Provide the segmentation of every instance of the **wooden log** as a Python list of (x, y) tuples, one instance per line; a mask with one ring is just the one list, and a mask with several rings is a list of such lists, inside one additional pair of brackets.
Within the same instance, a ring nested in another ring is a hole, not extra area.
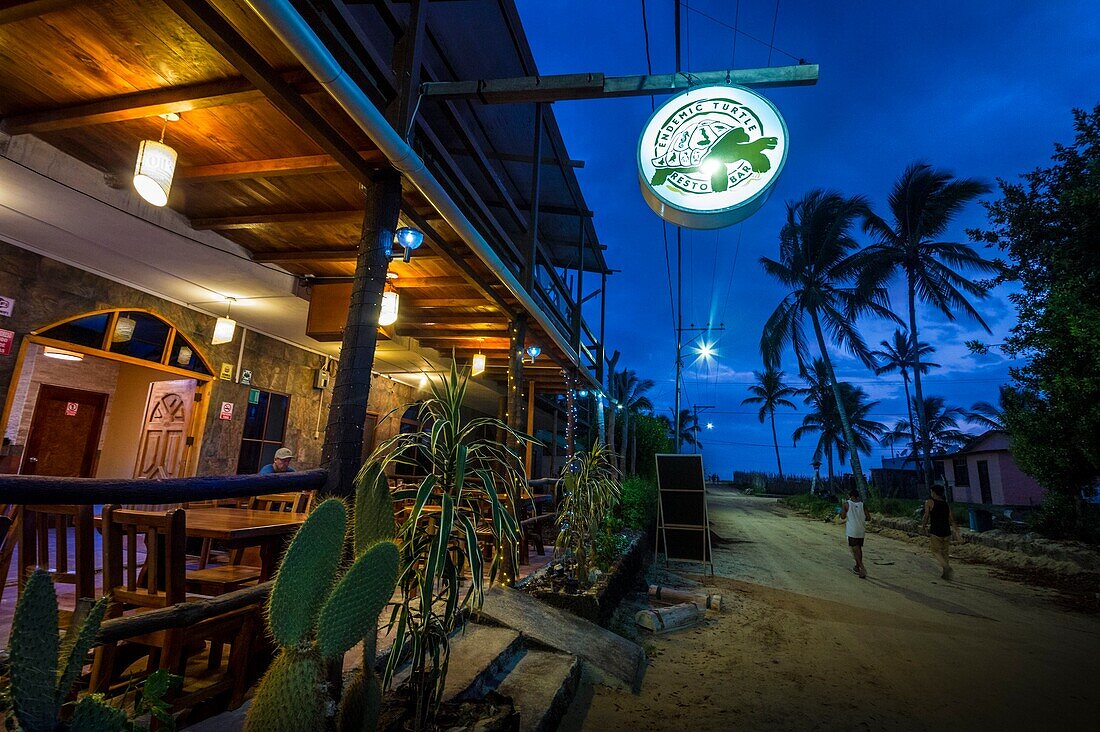
[(649, 585), (648, 595), (651, 601), (655, 600), (670, 603), (677, 603), (690, 602), (695, 604), (699, 607), (707, 610), (720, 611), (722, 604), (722, 598), (720, 594), (663, 587), (658, 585)]
[(661, 633), (684, 628), (695, 624), (703, 616), (703, 612), (695, 603), (686, 602), (666, 607), (640, 611), (636, 613), (635, 619), (636, 625), (655, 633)]
[(94, 505), (111, 503), (132, 504), (163, 504), (246, 497), (265, 494), (317, 490), (324, 486), (327, 474), (323, 468), (305, 471), (278, 474), (258, 475), (211, 476), (164, 479), (105, 479), (7, 475), (0, 477), (0, 503), (57, 505), (62, 504)]
[(211, 598), (182, 603), (104, 621), (95, 642), (99, 645), (123, 640), (144, 634), (175, 628), (187, 627), (208, 619), (251, 605), (265, 603), (274, 582), (270, 581)]

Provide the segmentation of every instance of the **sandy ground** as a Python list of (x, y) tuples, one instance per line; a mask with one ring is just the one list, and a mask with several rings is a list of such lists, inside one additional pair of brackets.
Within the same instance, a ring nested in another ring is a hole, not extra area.
[(652, 660), (639, 696), (597, 685), (580, 716), (585, 730), (786, 729), (1096, 729), (1100, 703), (1100, 616), (1067, 611), (1053, 602), (1049, 592), (1006, 580), (986, 566), (956, 563), (955, 581), (942, 581), (928, 551), (920, 545), (869, 534), (864, 558), (870, 574), (864, 581), (854, 575), (842, 527), (793, 516), (770, 500), (722, 492), (710, 498), (713, 531), (730, 541), (715, 547), (717, 577), (703, 579), (696, 566), (681, 565), (670, 579), (704, 584), (724, 594), (727, 610), (694, 628), (644, 640)]

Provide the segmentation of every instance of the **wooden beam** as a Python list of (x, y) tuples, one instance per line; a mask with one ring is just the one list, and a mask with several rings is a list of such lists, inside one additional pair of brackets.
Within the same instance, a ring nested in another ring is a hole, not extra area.
[[(261, 160), (231, 162), (177, 168), (175, 180), (187, 183), (220, 181), (322, 174), (344, 171), (342, 167), (331, 155), (312, 155)], [(379, 150), (358, 151), (362, 160), (381, 166), (387, 164), (386, 159)]]
[[(183, 113), (200, 109), (253, 102), (264, 99), (264, 94), (243, 76), (227, 79), (143, 91), (57, 108), (29, 112), (4, 118), (0, 126), (8, 134), (35, 134), (92, 125), (118, 122), (151, 117), (172, 112)], [(316, 91), (320, 86), (301, 69), (282, 74), (282, 79), (300, 94)], [(184, 169), (180, 168), (176, 173), (178, 178)]]
[(396, 288), (399, 292), (408, 289), (415, 289), (435, 287), (445, 287), (449, 288), (458, 287), (467, 287), (471, 286), (462, 276), (434, 276), (432, 277), (400, 277), (390, 281), (392, 286)]
[(340, 211), (316, 212), (276, 212), (191, 219), (191, 227), (198, 230), (222, 230), (250, 228), (255, 226), (272, 225), (287, 223), (359, 223), (364, 213), (360, 210), (344, 210)]
[[(507, 329), (496, 329), (494, 330), (433, 330), (424, 333), (423, 340), (462, 340), (469, 339), (475, 341), (482, 338), (503, 339), (509, 336)], [(399, 334), (408, 335), (415, 335), (403, 329), (415, 329), (415, 325), (407, 325), (398, 329)]]
[(357, 151), (290, 85), (263, 58), (217, 11), (203, 0), (164, 0), (167, 5), (196, 31), (200, 36), (257, 88), (261, 90), (270, 102), (360, 182), (372, 186), (379, 178), (379, 173), (374, 167), (362, 160)]
[(419, 308), (439, 308), (448, 309), (462, 307), (474, 307), (492, 305), (492, 302), (484, 298), (418, 298), (414, 295), (410, 297), (401, 297), (401, 303), (402, 307), (408, 306)]
[(358, 249), (340, 249), (338, 250), (287, 251), (255, 251), (251, 253), (251, 257), (254, 262), (263, 263), (278, 264), (308, 262), (347, 262), (356, 261)]
[(420, 87), (424, 98), (449, 99), (472, 99), (487, 103), (549, 102), (570, 100), (671, 94), (695, 86), (726, 83), (759, 88), (813, 85), (818, 81), (819, 67), (815, 64), (801, 64), (792, 66), (725, 70), (686, 74), (672, 74), (607, 77), (599, 72), (451, 82), (427, 82)]
[(401, 308), (402, 319), (424, 326), (433, 325), (501, 325), (507, 318), (506, 314), (497, 312), (478, 314), (458, 314), (443, 312), (434, 312), (430, 309), (410, 308)]
[(0, 25), (17, 22), (49, 13), (63, 10), (80, 5), (90, 4), (91, 0), (82, 0), (78, 2), (74, 0), (16, 0), (0, 2)]

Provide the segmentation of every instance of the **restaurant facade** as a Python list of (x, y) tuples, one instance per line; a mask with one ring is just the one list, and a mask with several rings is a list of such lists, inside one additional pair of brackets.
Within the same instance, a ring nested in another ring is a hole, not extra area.
[[(281, 447), (291, 448), (297, 468), (361, 459), (377, 442), (415, 425), (417, 404), (453, 364), (473, 375), (467, 407), (545, 436), (558, 449), (536, 448), (528, 458), (531, 476), (546, 475), (583, 436), (574, 407), (583, 388), (598, 398), (608, 361), (603, 341), (603, 300), (609, 270), (574, 172), (584, 163), (570, 159), (548, 103), (480, 104), (475, 100), (419, 99), (420, 83), (531, 74), (535, 65), (512, 3), (305, 3), (306, 33), (317, 33), (360, 95), (384, 112), (408, 150), (373, 129), (295, 48), (266, 3), (119, 0), (93, 3), (18, 3), (0, 18), (0, 207), (0, 396), (3, 406), (2, 472), (107, 478), (157, 478), (256, 472)], [(175, 155), (168, 167), (145, 169), (154, 185), (137, 180), (159, 144)], [(596, 421), (600, 409), (592, 398), (579, 410), (580, 419)]]

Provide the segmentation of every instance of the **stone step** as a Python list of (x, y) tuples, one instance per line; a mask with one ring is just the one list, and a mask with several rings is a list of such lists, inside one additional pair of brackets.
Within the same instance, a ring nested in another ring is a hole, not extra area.
[(499, 693), (512, 698), (516, 709), (520, 716), (520, 732), (551, 732), (559, 727), (560, 722), (576, 694), (580, 678), (581, 661), (573, 656), (548, 651), (528, 649), (497, 687)]
[(486, 592), (480, 617), (522, 633), (529, 641), (581, 659), (602, 673), (606, 678), (618, 680), (636, 692), (640, 689), (647, 663), (644, 651), (641, 646), (566, 611), (552, 607), (523, 592), (506, 587), (496, 587)]
[[(497, 680), (505, 676), (523, 649), (521, 634), (511, 629), (467, 622), (463, 631), (451, 638), (449, 663), (444, 695), (444, 701), (460, 697), (472, 697), (495, 687)], [(395, 673), (391, 686), (395, 687), (405, 683), (411, 674), (411, 668), (407, 665)]]

